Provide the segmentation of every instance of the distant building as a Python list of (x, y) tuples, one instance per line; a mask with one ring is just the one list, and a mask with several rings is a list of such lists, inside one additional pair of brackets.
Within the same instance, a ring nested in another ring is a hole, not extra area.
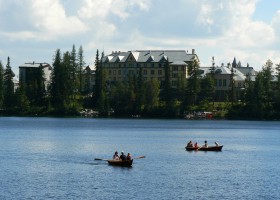
[(199, 59), (195, 52), (194, 48), (190, 54), (183, 50), (140, 50), (130, 51), (126, 52), (114, 51), (109, 55), (103, 57), (102, 61), (102, 65), (107, 77), (106, 78), (107, 82), (112, 83), (126, 81), (131, 77), (139, 75), (140, 69), (142, 70), (142, 75), (145, 81), (149, 81), (153, 79), (157, 80), (161, 83), (165, 81), (165, 72), (164, 67), (166, 62), (168, 60), (171, 74), (171, 82), (173, 87), (177, 86), (180, 79), (185, 79), (188, 77), (187, 70), (188, 65), (195, 60), (199, 62)]
[(26, 83), (33, 80), (29, 80), (35, 77), (31, 75), (33, 74), (33, 73), (38, 71), (42, 69), (44, 74), (44, 78), (45, 80), (44, 82), (46, 90), (51, 81), (51, 77), (52, 67), (47, 63), (40, 63), (32, 62), (30, 63), (25, 63), (19, 66), (19, 82), (22, 83)]
[(83, 77), (82, 80), (83, 80), (82, 83), (82, 92), (88, 94), (92, 93), (94, 88), (96, 76), (95, 66), (86, 66), (84, 70), (83, 68), (82, 77)]
[[(231, 70), (233, 69), (233, 71), (234, 77), (233, 75), (234, 82), (234, 86), (236, 97), (239, 98), (243, 89), (244, 89), (244, 85), (245, 83), (247, 71), (242, 67), (243, 73), (242, 72), (238, 69), (241, 69), (241, 67), (237, 68), (233, 68), (229, 65), (227, 66), (216, 66), (215, 69), (214, 74), (215, 84), (214, 82), (215, 90), (215, 101), (224, 101), (227, 96), (229, 96), (229, 92), (231, 91), (231, 76), (232, 72)], [(206, 76), (206, 74), (210, 74), (211, 72), (211, 67), (199, 67), (202, 72), (202, 76)], [(251, 76), (255, 76), (255, 71), (251, 68), (250, 70), (248, 67), (248, 71), (252, 70), (252, 73), (247, 75)], [(246, 73), (246, 74), (242, 74), (245, 73)]]

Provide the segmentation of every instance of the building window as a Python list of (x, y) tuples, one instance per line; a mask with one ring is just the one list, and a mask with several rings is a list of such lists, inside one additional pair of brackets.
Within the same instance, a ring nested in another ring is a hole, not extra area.
[(152, 62), (151, 67), (154, 68), (154, 63), (153, 64)]
[(178, 71), (178, 66), (172, 66), (172, 71)]
[(109, 75), (111, 75), (111, 70), (109, 70)]
[(154, 75), (154, 70), (151, 70), (151, 75)]
[(222, 84), (222, 79), (219, 79), (219, 85), (221, 88)]
[(143, 70), (143, 74), (146, 75), (147, 75), (147, 70)]
[(226, 86), (226, 79), (223, 79), (223, 86)]

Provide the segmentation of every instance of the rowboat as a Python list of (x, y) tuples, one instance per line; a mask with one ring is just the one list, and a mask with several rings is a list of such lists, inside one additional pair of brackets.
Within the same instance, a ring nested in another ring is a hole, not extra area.
[(220, 146), (216, 146), (200, 147), (187, 147), (186, 145), (185, 149), (188, 151), (221, 151), (223, 147), (223, 145), (218, 145)]
[(131, 167), (133, 162), (133, 158), (132, 160), (124, 160), (126, 161), (118, 160), (107, 160), (109, 165), (117, 166), (126, 167)]

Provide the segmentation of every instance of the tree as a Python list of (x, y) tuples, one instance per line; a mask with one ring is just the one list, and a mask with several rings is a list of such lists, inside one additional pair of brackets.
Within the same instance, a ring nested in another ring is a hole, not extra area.
[(277, 80), (275, 88), (275, 109), (277, 112), (277, 117), (279, 120), (280, 116), (280, 64), (276, 64)]
[(75, 96), (78, 91), (78, 81), (76, 77), (77, 75), (78, 69), (77, 59), (77, 55), (75, 45), (73, 45), (72, 48), (72, 50), (70, 54), (66, 53), (64, 56), (65, 58), (65, 56), (69, 56), (69, 58), (68, 57), (66, 58), (68, 62), (68, 58), (70, 62), (65, 64), (67, 65), (65, 66), (69, 71), (69, 77), (71, 81), (71, 84), (69, 84), (70, 89), (72, 98), (75, 99)]
[(153, 112), (159, 105), (159, 101), (160, 87), (159, 81), (155, 79), (152, 79), (152, 80), (145, 83), (145, 94), (146, 98), (145, 107), (145, 111), (149, 113)]
[(197, 98), (200, 91), (200, 86), (199, 69), (199, 64), (195, 59), (188, 67), (188, 71), (189, 77), (187, 87), (187, 95), (188, 93), (187, 102), (191, 105), (196, 105), (197, 103)]
[(104, 73), (102, 63), (103, 56), (104, 54), (102, 52), (102, 56), (100, 60), (99, 56), (99, 52), (97, 49), (95, 61), (96, 75), (95, 93), (94, 95), (96, 106), (98, 110), (100, 115), (103, 116), (108, 115), (108, 99), (106, 98), (105, 81)]
[(4, 70), (1, 60), (0, 63), (0, 110), (3, 106), (4, 96), (4, 81), (3, 83), (4, 79)]
[(215, 94), (214, 80), (211, 75), (212, 74), (207, 74), (206, 76), (201, 79), (200, 83), (200, 87), (201, 89), (199, 93), (199, 100), (201, 101), (205, 101), (210, 102), (214, 101), (214, 92)]
[(57, 49), (56, 51), (54, 60), (53, 65), (52, 75), (51, 80), (50, 91), (51, 103), (55, 111), (63, 110), (64, 108), (65, 99), (64, 90), (65, 79), (64, 79), (62, 62), (61, 58), (61, 54), (60, 49)]
[(4, 89), (4, 108), (8, 110), (11, 110), (13, 108), (14, 104), (14, 85), (13, 78), (15, 75), (12, 70), (10, 64), (10, 59), (8, 56), (6, 68), (4, 72), (4, 85), (3, 83)]
[(79, 87), (79, 93), (81, 93), (83, 89), (82, 87), (83, 79), (82, 72), (85, 65), (83, 52), (83, 48), (81, 45), (79, 48), (78, 55), (78, 59), (77, 57), (78, 63), (78, 78), (79, 82), (78, 87), (79, 85), (78, 89)]
[(20, 114), (24, 114), (28, 113), (28, 112), (30, 108), (30, 102), (25, 92), (27, 90), (24, 88), (24, 84), (20, 83), (19, 82), (19, 86), (16, 91), (15, 94), (16, 99), (15, 104), (15, 110)]
[(234, 69), (236, 66), (236, 62), (234, 57), (234, 60), (232, 64), (230, 78), (230, 99), (232, 106), (233, 104), (236, 100), (235, 91), (235, 81), (234, 76), (235, 78)]

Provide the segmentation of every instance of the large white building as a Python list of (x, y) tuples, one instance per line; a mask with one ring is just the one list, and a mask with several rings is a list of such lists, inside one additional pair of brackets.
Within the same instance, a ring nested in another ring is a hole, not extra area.
[(144, 80), (148, 81), (152, 79), (156, 79), (160, 82), (165, 81), (165, 72), (164, 67), (166, 62), (168, 60), (171, 74), (171, 80), (172, 86), (176, 87), (178, 83), (179, 79), (184, 79), (188, 76), (187, 72), (187, 68), (189, 64), (195, 60), (199, 62), (199, 59), (195, 52), (194, 48), (190, 54), (184, 50), (140, 50), (130, 51), (126, 52), (114, 51), (109, 55), (103, 57), (102, 62), (103, 68), (107, 75), (106, 80), (111, 83), (128, 80), (128, 78), (138, 74), (141, 68)]

